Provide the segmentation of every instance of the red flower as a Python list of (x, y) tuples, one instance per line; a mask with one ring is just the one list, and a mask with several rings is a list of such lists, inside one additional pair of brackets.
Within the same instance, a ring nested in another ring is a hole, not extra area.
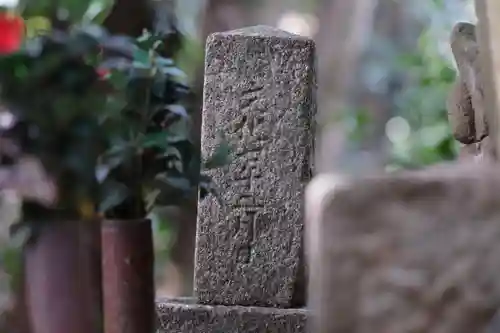
[(96, 71), (98, 75), (101, 79), (105, 79), (110, 73), (110, 71), (106, 69), (99, 68), (97, 69), (96, 70)]
[(0, 12), (0, 54), (5, 54), (17, 51), (20, 47), (23, 39), (24, 31), (24, 22), (22, 18), (13, 14), (5, 12)]

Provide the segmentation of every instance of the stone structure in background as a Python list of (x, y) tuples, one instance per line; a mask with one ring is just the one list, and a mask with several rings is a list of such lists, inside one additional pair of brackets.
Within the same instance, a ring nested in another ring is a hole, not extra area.
[(485, 332), (500, 305), (500, 281), (497, 276), (500, 263), (500, 173), (497, 167), (489, 165), (463, 165), (440, 166), (417, 172), (367, 178), (350, 181), (330, 175), (323, 175), (312, 181), (306, 195), (308, 260), (311, 271), (308, 307), (316, 314), (311, 332), (320, 333), (380, 333), (391, 332), (406, 333), (417, 332), (436, 333), (451, 332), (456, 333)]
[(304, 219), (303, 203), (305, 187), (310, 179), (314, 136), (312, 125), (315, 113), (315, 49), (313, 40), (290, 34), (270, 27), (258, 26), (229, 32), (212, 34), (207, 41), (202, 139), (202, 153), (208, 157), (224, 138), (232, 148), (232, 162), (224, 168), (209, 171), (218, 188), (220, 199), (208, 197), (200, 202), (196, 246), (195, 299), (159, 302), (159, 313), (163, 332), (253, 332), (294, 333), (305, 332), (306, 310), (302, 309), (305, 299), (305, 274), (303, 253)]
[(448, 117), (454, 138), (462, 144), (459, 156), (461, 160), (472, 158), (478, 161), (491, 160), (494, 154), (489, 135), (489, 123), (485, 106), (485, 75), (481, 60), (479, 44), (475, 24), (460, 22), (453, 27), (450, 39), (450, 44), (458, 69), (458, 74), (452, 87), (447, 101)]

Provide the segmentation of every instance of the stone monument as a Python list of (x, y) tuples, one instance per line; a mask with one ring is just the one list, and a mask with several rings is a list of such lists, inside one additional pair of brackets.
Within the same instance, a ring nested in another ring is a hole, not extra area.
[(202, 135), (202, 151), (205, 156), (211, 155), (218, 144), (225, 139), (232, 148), (231, 163), (223, 168), (206, 171), (214, 179), (220, 198), (210, 196), (200, 201), (196, 241), (195, 295), (193, 299), (159, 302), (159, 310), (162, 332), (246, 332), (305, 333), (305, 266), (303, 254), (304, 220), (303, 200), (306, 186), (311, 177), (314, 138), (313, 123), (316, 109), (315, 98), (315, 46), (311, 39), (294, 35), (271, 27), (258, 26), (211, 35), (207, 40)]
[(500, 281), (497, 276), (500, 265), (500, 172), (497, 165), (488, 165), (463, 164), (438, 166), (423, 171), (371, 177), (353, 180), (331, 175), (322, 175), (312, 181), (306, 195), (308, 260), (311, 271), (308, 307), (315, 313), (311, 333), (383, 333), (390, 332), (463, 333), (476, 332), (481, 333), (497, 331), (499, 322), (495, 315), (500, 306)]

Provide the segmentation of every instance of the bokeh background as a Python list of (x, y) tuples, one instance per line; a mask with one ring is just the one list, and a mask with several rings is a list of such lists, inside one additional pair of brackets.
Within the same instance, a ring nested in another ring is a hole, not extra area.
[[(452, 26), (458, 21), (475, 22), (474, 6), (471, 0), (358, 0), (359, 6), (366, 6), (362, 25), (351, 28), (346, 20), (347, 0), (156, 0), (156, 26), (159, 30), (173, 22), (182, 35), (181, 41), (175, 41), (176, 55), (179, 66), (188, 74), (193, 93), (190, 107), (193, 115), (193, 139), (199, 144), (204, 41), (211, 32), (235, 29), (250, 25), (263, 24), (274, 26), (290, 32), (314, 38), (317, 43), (320, 123), (334, 123), (343, 130), (343, 138), (331, 137), (330, 148), (354, 146), (356, 151), (377, 151), (377, 156), (371, 159), (373, 163), (364, 166), (382, 168), (390, 172), (404, 168), (416, 168), (456, 158), (458, 145), (452, 138), (446, 115), (446, 97), (456, 72), (448, 41)], [(155, 227), (157, 290), (158, 296), (182, 296), (191, 294), (192, 285), (196, 215), (196, 198), (180, 207), (166, 207), (153, 216)], [(0, 303), (6, 303), (15, 261), (15, 240), (8, 237), (8, 226), (16, 217), (16, 199), (9, 193), (3, 193), (0, 205), (0, 252)], [(127, 25), (135, 6), (143, 0), (119, 0), (123, 13), (117, 24)], [(352, 45), (352, 55), (346, 63), (339, 60), (339, 42), (347, 38)], [(328, 161), (341, 167), (348, 157), (339, 152), (334, 160)], [(350, 92), (339, 98), (338, 92), (343, 90)], [(105, 4), (107, 0), (98, 0), (96, 6)], [(14, 0), (0, 1), (4, 4)]]

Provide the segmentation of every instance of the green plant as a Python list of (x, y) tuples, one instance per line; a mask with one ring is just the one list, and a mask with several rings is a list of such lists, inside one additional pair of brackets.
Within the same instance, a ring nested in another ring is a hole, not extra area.
[(70, 25), (78, 23), (83, 23), (87, 24), (92, 23), (101, 24), (109, 13), (114, 3), (114, 0), (39, 0), (35, 1), (29, 0), (20, 0), (17, 6), (17, 10), (20, 11), (25, 18), (48, 16), (53, 23), (55, 21), (62, 22), (66, 25)]
[(132, 57), (124, 62), (122, 58), (109, 58), (104, 60), (101, 65), (110, 72), (107, 78), (117, 95), (116, 99), (124, 102), (120, 109), (108, 108), (101, 120), (108, 134), (110, 149), (101, 156), (99, 162), (99, 179), (103, 188), (100, 212), (109, 218), (140, 218), (146, 216), (157, 205), (178, 205), (200, 187), (200, 192), (202, 196), (211, 191), (210, 179), (199, 175), (199, 165), (201, 161), (190, 138), (190, 118), (183, 104), (189, 94), (189, 88), (181, 81), (185, 74), (175, 66), (173, 59), (161, 57), (157, 51), (165, 37), (146, 34), (134, 42), (123, 40), (122, 49), (127, 49)]
[(406, 73), (408, 80), (408, 87), (398, 97), (396, 101), (399, 116), (403, 117), (406, 121), (410, 130), (406, 137), (392, 143), (390, 169), (411, 168), (416, 168), (448, 160), (452, 160), (457, 156), (458, 144), (453, 138), (447, 117), (446, 104), (446, 99), (452, 83), (455, 79), (456, 73), (450, 62), (438, 51), (435, 41), (427, 30), (421, 35), (416, 52), (400, 56), (400, 69)]
[[(5, 176), (23, 198), (22, 224), (34, 222), (37, 227), (45, 220), (94, 218), (98, 212), (109, 218), (143, 218), (156, 205), (176, 205), (200, 186), (202, 196), (211, 191), (210, 179), (198, 174), (200, 159), (189, 138), (189, 116), (181, 104), (187, 94), (188, 87), (175, 78), (183, 73), (175, 67), (172, 60), (160, 56), (156, 51), (162, 37), (147, 35), (136, 41), (126, 37), (110, 36), (101, 28), (94, 26), (72, 27), (66, 31), (55, 30), (48, 34), (27, 41), (20, 51), (0, 57), (0, 99), (4, 109), (0, 116), (3, 164), (12, 171)], [(207, 163), (213, 168), (223, 159), (219, 153)]]
[(24, 47), (19, 51), (0, 57), (0, 100), (3, 108), (1, 130), (3, 165), (10, 166), (17, 178), (12, 178), (12, 172), (7, 180), (15, 182), (13, 186), (23, 198), (23, 220), (88, 218), (92, 214), (93, 206), (97, 201), (99, 190), (95, 177), (96, 159), (106, 150), (106, 136), (99, 123), (100, 112), (107, 107), (107, 92), (103, 89), (102, 78), (88, 59), (97, 59), (105, 42), (96, 38), (92, 33), (83, 29), (72, 29), (67, 31), (55, 31), (54, 33), (25, 41)]

